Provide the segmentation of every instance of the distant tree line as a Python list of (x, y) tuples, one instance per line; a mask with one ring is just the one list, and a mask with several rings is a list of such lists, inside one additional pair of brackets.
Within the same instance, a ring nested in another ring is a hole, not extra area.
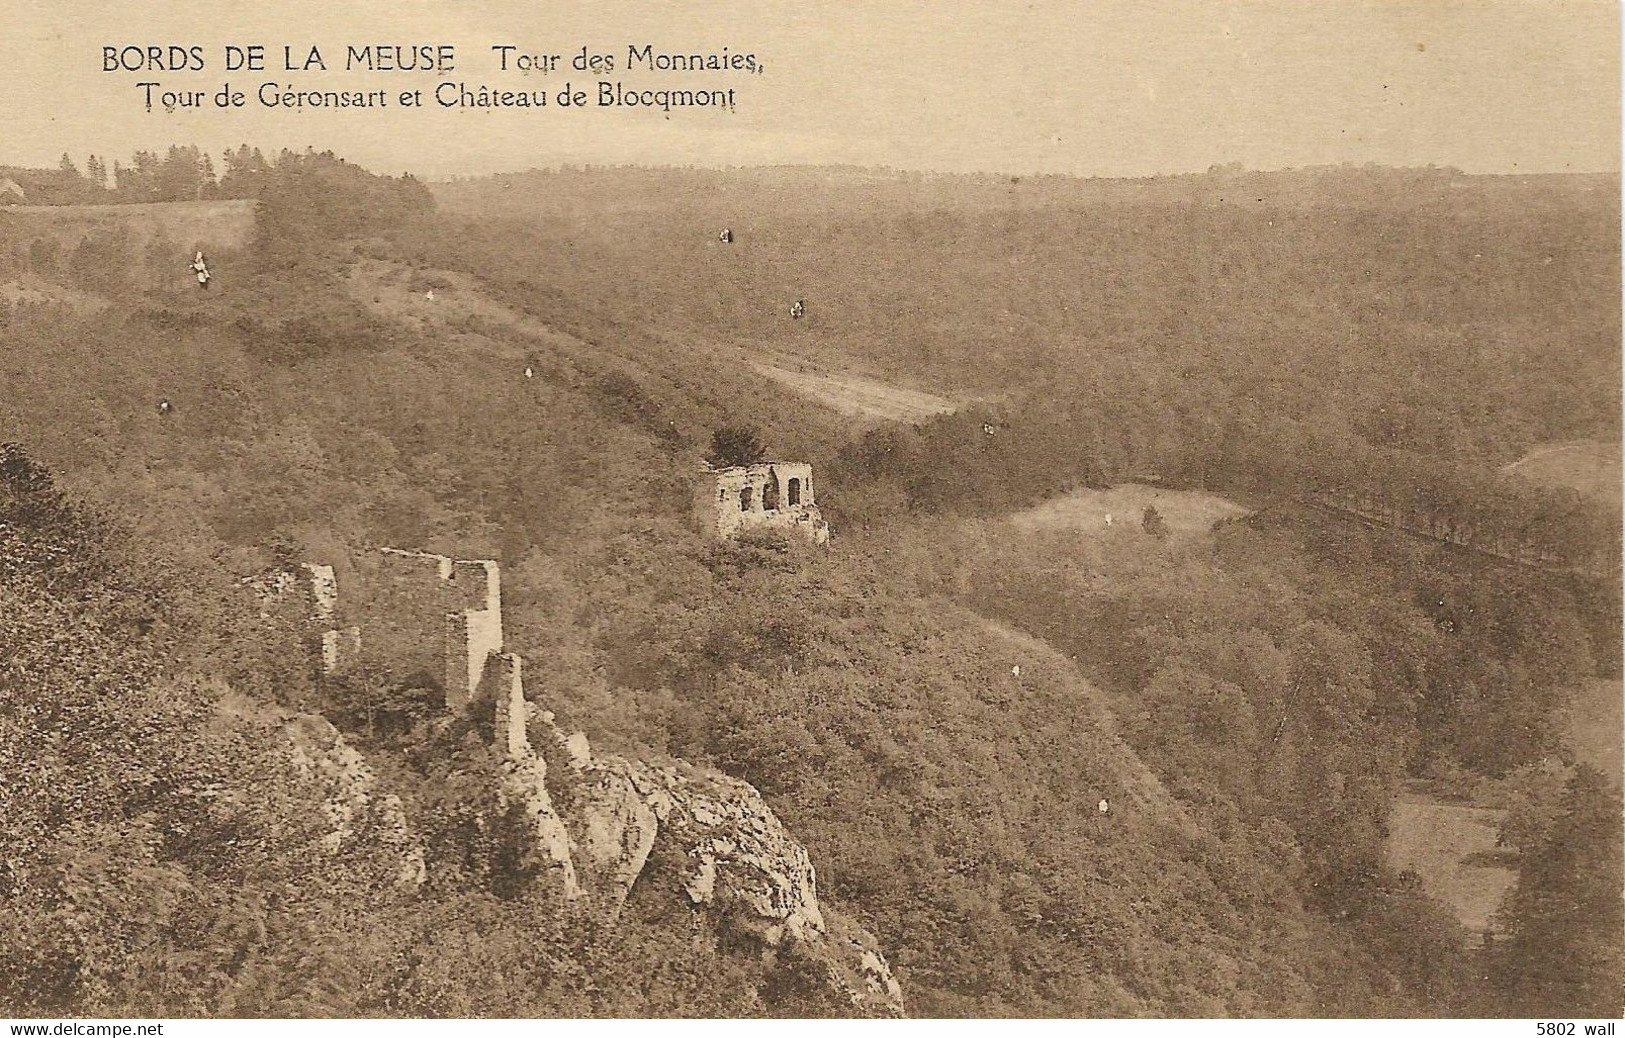
[[(114, 164), (115, 188), (96, 180), (106, 167), (93, 155), (88, 178), (78, 172), (65, 154), (60, 168), (28, 183), (47, 183), (45, 191), (24, 188), (29, 203), (62, 204), (169, 201), (203, 198), (257, 198), (253, 254), (256, 269), (275, 271), (283, 279), (293, 265), (321, 271), (335, 241), (380, 235), (434, 209), (433, 199), (426, 187), (410, 175), (396, 178), (372, 174), (327, 152), (280, 152), (269, 159), (247, 145), (225, 154), (225, 173), (216, 180), (212, 162), (196, 148), (171, 148), (165, 157), (139, 152), (130, 166)], [(52, 227), (5, 219), (0, 208), (0, 282), (24, 273), (105, 296), (150, 291), (172, 283), (179, 254), (190, 260), (190, 243), (172, 241), (161, 227), (148, 236), (126, 225)], [(331, 328), (356, 341), (364, 341), (351, 320), (301, 317), (309, 294), (290, 288), (291, 298), (276, 298), (269, 308), (278, 323), (293, 329), (292, 339), (324, 337)], [(308, 355), (313, 349), (295, 341), (286, 348), (269, 347), (275, 354)], [(284, 337), (256, 334), (257, 341), (273, 343)]]
[(276, 181), (274, 173), (317, 160), (341, 163), (331, 151), (317, 152), (309, 147), (301, 152), (285, 149), (269, 154), (246, 144), (222, 152), (218, 160), (195, 145), (171, 145), (165, 152), (138, 150), (126, 161), (90, 153), (82, 168), (65, 152), (55, 168), (0, 167), (0, 177), (17, 182), (28, 204), (54, 205), (105, 204), (258, 198)]

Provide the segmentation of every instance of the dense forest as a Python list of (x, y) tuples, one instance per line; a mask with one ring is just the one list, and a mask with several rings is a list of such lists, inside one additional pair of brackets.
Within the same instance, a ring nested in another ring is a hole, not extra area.
[[(75, 202), (255, 197), (255, 229), (241, 249), (121, 227), (43, 225), (0, 209), (0, 279), (31, 288), (1, 305), (0, 537), (0, 754), (19, 780), (0, 791), (0, 942), (0, 1003), (21, 1012), (205, 1015), (806, 1015), (840, 1011), (697, 916), (647, 896), (617, 917), (557, 906), (481, 813), (477, 779), (493, 766), (420, 688), (382, 677), (326, 681), (296, 667), (240, 594), (243, 574), (388, 543), (502, 561), (511, 638), (535, 665), (528, 693), (600, 745), (705, 764), (754, 785), (812, 855), (826, 897), (875, 935), (918, 1015), (1616, 1016), (1622, 1007), (1620, 782), (1578, 759), (1560, 723), (1575, 687), (1620, 674), (1619, 504), (1520, 479), (1503, 468), (1543, 442), (1620, 439), (1618, 179), (1468, 177), (1449, 170), (1340, 169), (1116, 181), (925, 178), (842, 171), (563, 170), (428, 187), (311, 153), (263, 158), (245, 146), (214, 168), (187, 148), (119, 166)], [(1383, 853), (1394, 794), (1417, 779), (1500, 790), (1519, 879), (1484, 947)], [(270, 733), (288, 710), (324, 716), (375, 761), (427, 832), (428, 881), (415, 897), (389, 893), (376, 845), (315, 862), (304, 852), (315, 793), (279, 755)], [(713, 544), (688, 514), (697, 466), (719, 428), (752, 429), (773, 455), (812, 461), (835, 538), (826, 552), (769, 538)], [(1246, 514), (1192, 534), (1136, 514), (1107, 536), (1012, 527), (1010, 516), (1037, 502), (1126, 481), (1227, 496)], [(756, 372), (750, 357), (863, 374), (968, 402), (920, 425), (849, 421)], [(216, 282), (202, 293), (174, 261), (206, 247)], [(1352, 521), (1354, 506), (1401, 522)]]

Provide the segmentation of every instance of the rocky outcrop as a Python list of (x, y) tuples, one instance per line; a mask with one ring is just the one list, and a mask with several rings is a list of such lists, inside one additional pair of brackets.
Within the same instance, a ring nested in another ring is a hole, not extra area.
[(804, 849), (787, 832), (753, 787), (728, 777), (679, 764), (655, 765), (613, 757), (594, 758), (583, 771), (583, 787), (578, 814), (584, 832), (597, 837), (581, 841), (582, 858), (625, 896), (644, 869), (657, 840), (682, 849), (680, 883), (689, 900), (724, 914), (733, 925), (746, 928), (772, 947), (788, 939), (808, 940), (823, 932), (824, 922), (817, 900), (815, 870)]
[(581, 732), (565, 737), (546, 712), (535, 712), (531, 728), (533, 738), (546, 739), (568, 753), (573, 802), (565, 817), (571, 833), (575, 872), (584, 886), (620, 905), (639, 884), (657, 880), (656, 871), (674, 866), (676, 884), (691, 905), (714, 912), (723, 926), (756, 939), (769, 955), (799, 956), (820, 964), (829, 984), (859, 1012), (902, 1014), (902, 992), (874, 938), (851, 921), (823, 910), (817, 894), (816, 871), (808, 855), (752, 786), (724, 775), (678, 762), (656, 764), (614, 756), (592, 756)]
[(361, 754), (350, 745), (333, 725), (319, 716), (297, 714), (282, 726), (295, 767), (323, 791), (322, 808), (329, 826), (321, 840), (321, 849), (328, 854), (336, 854), (348, 843), (363, 836), (399, 862), (393, 874), (396, 886), (415, 891), (427, 879), (423, 848), (407, 817), (398, 795), (378, 793), (378, 779)]
[(543, 758), (529, 753), (523, 758), (503, 764), (503, 782), (498, 798), (505, 803), (519, 803), (529, 829), (529, 834), (541, 856), (557, 875), (565, 897), (574, 900), (581, 892), (575, 865), (570, 834), (554, 805), (547, 783), (547, 768)]
[[(693, 908), (711, 913), (723, 929), (758, 942), (765, 963), (794, 960), (815, 963), (829, 988), (859, 1015), (901, 1015), (902, 993), (872, 935), (819, 903), (815, 865), (758, 793), (747, 783), (678, 761), (654, 763), (611, 755), (594, 755), (584, 734), (560, 732), (550, 714), (527, 704), (529, 741), (501, 764), (498, 803), (518, 806), (539, 860), (546, 861), (566, 900), (590, 895), (615, 911), (638, 891), (648, 887), (650, 896), (675, 896)], [(318, 789), (325, 824), (318, 848), (331, 857), (360, 844), (385, 853), (396, 886), (407, 894), (418, 890), (426, 879), (424, 851), (397, 796), (382, 791), (375, 771), (333, 725), (317, 715), (285, 715), (280, 728), (295, 768)]]
[(583, 870), (588, 874), (595, 889), (605, 892), (615, 905), (623, 902), (644, 870), (660, 830), (662, 803), (651, 803), (631, 780), (628, 767), (594, 766), (589, 757), (580, 764), (578, 772), (582, 787), (582, 803), (575, 813), (578, 851)]

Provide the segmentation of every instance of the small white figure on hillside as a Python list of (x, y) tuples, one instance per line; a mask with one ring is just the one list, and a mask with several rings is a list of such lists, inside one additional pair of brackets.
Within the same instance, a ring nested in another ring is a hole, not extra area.
[(719, 241), (724, 244), (731, 244), (734, 239), (733, 232), (729, 228), (724, 228), (719, 235)]
[(524, 369), (524, 377), (530, 379), (534, 377), (534, 372), (532, 367), (528, 366)]
[(160, 414), (170, 414), (173, 410), (171, 402), (166, 398), (159, 400), (158, 410)]
[(1098, 810), (1101, 815), (1108, 815), (1110, 808), (1107, 799), (1103, 798), (1099, 801)]
[(1109, 512), (1105, 516), (1105, 523), (1108, 527), (1112, 525), (1112, 516)]
[(790, 315), (793, 319), (799, 319), (803, 317), (805, 313), (805, 307), (804, 300), (798, 298), (791, 306), (789, 311)]
[(1021, 671), (1020, 665), (1013, 665), (1011, 671), (1013, 676), (1019, 679)]
[(190, 266), (194, 272), (199, 287), (206, 289), (212, 276), (208, 270), (203, 252), (200, 250), (196, 252), (194, 260)]
[(984, 434), (988, 436), (991, 436), (995, 435), (996, 429), (991, 423), (984, 423), (982, 427)]
[(433, 289), (431, 289), (426, 292), (425, 298), (430, 301), (434, 301), (435, 295)]

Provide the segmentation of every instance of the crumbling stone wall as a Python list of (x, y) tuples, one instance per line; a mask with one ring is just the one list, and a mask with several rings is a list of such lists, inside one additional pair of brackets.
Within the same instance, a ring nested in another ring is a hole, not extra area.
[(334, 568), (329, 565), (303, 563), (309, 578), (309, 588), (313, 607), (312, 620), (321, 626), (321, 660), (323, 673), (331, 674), (355, 659), (360, 652), (360, 636), (358, 627), (352, 626), (343, 628), (335, 627), (338, 608), (338, 584)]
[(288, 618), (290, 609), (296, 611), (301, 620), (308, 623), (313, 646), (318, 653), (322, 672), (330, 674), (354, 660), (360, 651), (359, 630), (354, 626), (336, 627), (338, 598), (336, 576), (332, 566), (304, 563), (302, 572), (284, 569), (242, 578), (239, 582), (259, 599), (261, 617), (268, 620), (274, 615)]
[(350, 627), (329, 629), (322, 632), (321, 641), (322, 671), (326, 674), (334, 673), (359, 657), (361, 652), (360, 631), (355, 625)]
[(435, 675), (443, 680), (447, 705), (455, 710), (465, 707), (477, 692), (490, 659), (503, 650), (499, 564), (489, 560), (459, 560), (433, 553), (383, 548), (356, 561), (357, 586), (346, 610), (360, 621), (362, 658), (394, 673)]
[(519, 760), (530, 755), (531, 747), (528, 737), (527, 712), (522, 673), (523, 658), (516, 653), (497, 653), (491, 659), (484, 677), (495, 698), (495, 722), (494, 727), (496, 743), (511, 759)]
[(705, 484), (699, 506), (709, 525), (722, 538), (735, 538), (746, 530), (764, 528), (796, 531), (817, 545), (827, 543), (829, 532), (814, 499), (811, 465), (799, 462), (765, 462), (710, 471), (712, 479)]
[(309, 576), (314, 615), (315, 619), (331, 621), (336, 614), (338, 590), (336, 575), (332, 566), (304, 562), (303, 567)]
[(259, 597), (262, 617), (293, 608), (312, 625), (312, 651), (318, 643), (322, 672), (331, 674), (360, 660), (403, 678), (415, 675), (442, 681), (448, 707), (461, 710), (474, 700), (488, 679), (505, 687), (518, 681), (519, 657), (503, 654), (500, 566), (493, 560), (460, 560), (429, 552), (382, 548), (355, 559), (342, 596), (333, 565), (305, 562), (300, 570), (281, 570), (242, 579), (241, 583)]
[(359, 557), (355, 562), (356, 584), (344, 590), (345, 612), (356, 618), (363, 631), (363, 657), (367, 663), (401, 675), (421, 674), (439, 677), (445, 673), (445, 646), (446, 616), (452, 605), (444, 585), (451, 578), (451, 558), (427, 553), (385, 549)]
[[(457, 638), (448, 645), (461, 645), (463, 671), (459, 674), (448, 670), (447, 681), (448, 705), (455, 707), (466, 705), (480, 687), (488, 662), (503, 650), (503, 638), (499, 565), (492, 560), (458, 561), (453, 562), (452, 582), (463, 587), (465, 594), (476, 601), (476, 605), (461, 610), (462, 625)], [(453, 686), (463, 698), (459, 703), (452, 703)], [(448, 653), (448, 668), (452, 657)]]

